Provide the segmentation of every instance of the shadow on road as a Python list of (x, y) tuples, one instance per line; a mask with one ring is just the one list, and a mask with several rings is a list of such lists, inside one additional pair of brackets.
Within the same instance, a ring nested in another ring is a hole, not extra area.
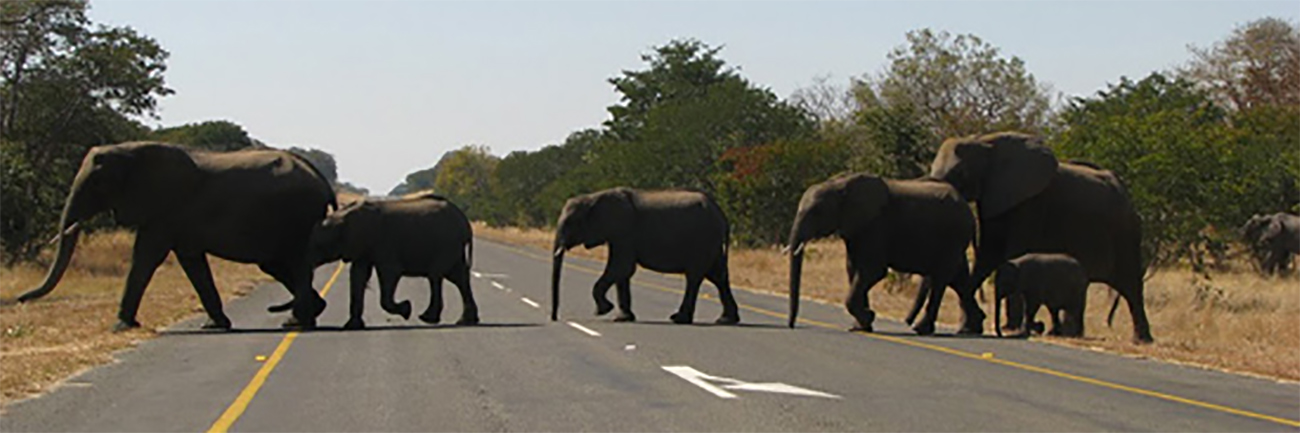
[(651, 320), (649, 321), (639, 320), (635, 322), (615, 322), (609, 319), (597, 320), (600, 322), (619, 325), (626, 324), (630, 326), (643, 325), (665, 326), (717, 328), (744, 328), (767, 329), (786, 329), (786, 326), (777, 324), (747, 323), (743, 323), (728, 325), (716, 324), (710, 321), (688, 324), (677, 324), (670, 321), (662, 320)]
[(233, 328), (229, 330), (210, 330), (193, 328), (165, 330), (157, 332), (160, 336), (181, 335), (209, 335), (216, 336), (232, 334), (281, 334), (291, 332), (315, 333), (388, 331), (447, 330), (470, 330), (478, 328), (522, 328), (539, 327), (543, 325), (536, 323), (482, 323), (477, 325), (465, 326), (449, 324), (423, 325), (419, 324), (411, 325), (382, 325), (368, 326), (362, 329), (345, 329), (339, 326), (319, 326), (310, 330), (287, 329), (282, 327), (260, 328)]

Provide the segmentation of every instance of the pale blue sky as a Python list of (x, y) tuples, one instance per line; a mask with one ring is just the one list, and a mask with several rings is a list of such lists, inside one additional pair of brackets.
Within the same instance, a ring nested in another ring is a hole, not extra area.
[(1009, 54), (1021, 57), (1035, 76), (1065, 95), (1089, 95), (1124, 76), (1135, 77), (1178, 66), (1190, 58), (1187, 45), (1207, 46), (1227, 36), (1235, 26), (1267, 15), (1298, 21), (1300, 1), (1098, 2), (1015, 1), (905, 2), (646, 2), (228, 1), (92, 1), (90, 16), (97, 22), (131, 26), (156, 39), (171, 53), (166, 79), (176, 94), (161, 100), (161, 124), (168, 126), (206, 120), (228, 119), (243, 125), (254, 137), (276, 146), (311, 146), (335, 154), (342, 178), (381, 193), (387, 192), (410, 172), (430, 166), (446, 151), (468, 144), (486, 144), (498, 155), (560, 142), (572, 131), (599, 126), (618, 97), (606, 80), (626, 69), (643, 69), (639, 55), (674, 38), (695, 38), (724, 49), (719, 55), (753, 82), (769, 88), (783, 99), (824, 74), (841, 84), (850, 77), (882, 71), (888, 50), (903, 43), (906, 31), (922, 28), (975, 34)]

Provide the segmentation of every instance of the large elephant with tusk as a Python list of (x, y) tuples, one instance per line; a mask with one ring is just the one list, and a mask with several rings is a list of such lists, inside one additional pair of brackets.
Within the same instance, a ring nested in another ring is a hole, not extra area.
[(686, 274), (686, 289), (680, 308), (669, 318), (676, 324), (692, 323), (699, 287), (706, 278), (718, 288), (724, 311), (716, 323), (734, 324), (739, 322), (738, 308), (729, 286), (728, 263), (729, 225), (720, 208), (706, 194), (690, 191), (644, 191), (625, 188), (614, 188), (571, 198), (567, 201), (559, 218), (555, 237), (552, 280), (552, 321), (558, 318), (560, 277), (565, 251), (578, 245), (588, 248), (609, 244), (609, 253), (606, 268), (593, 287), (598, 316), (610, 312), (614, 306), (605, 297), (611, 286), (617, 285), (619, 311), (614, 321), (636, 321), (631, 307), (630, 280), (638, 265), (657, 272)]
[(325, 304), (312, 287), (312, 266), (307, 257), (309, 235), (331, 207), (337, 207), (335, 195), (327, 179), (304, 158), (280, 150), (250, 150), (226, 153), (210, 153), (157, 142), (135, 142), (94, 147), (85, 157), (73, 181), (61, 217), (57, 256), (42, 284), (18, 297), (19, 302), (28, 302), (50, 293), (58, 285), (74, 252), (80, 231), (79, 223), (100, 213), (112, 212), (117, 222), (137, 230), (132, 256), (115, 330), (139, 327), (136, 316), (144, 291), (155, 271), (169, 253), (174, 253), (195, 289), (209, 317), (206, 328), (228, 329), (232, 324), (224, 313), (207, 261), (207, 254), (242, 263), (253, 263), (288, 288), (294, 296), (293, 315), (285, 325), (311, 327)]

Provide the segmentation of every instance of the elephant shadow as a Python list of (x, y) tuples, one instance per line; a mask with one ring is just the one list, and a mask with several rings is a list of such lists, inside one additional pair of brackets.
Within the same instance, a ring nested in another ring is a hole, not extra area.
[(234, 334), (283, 334), (291, 332), (321, 333), (344, 332), (342, 333), (377, 331), (403, 331), (442, 330), (449, 331), (458, 329), (467, 330), (478, 328), (525, 328), (542, 327), (540, 323), (481, 323), (476, 325), (466, 326), (451, 324), (409, 324), (387, 325), (374, 325), (359, 329), (345, 329), (341, 326), (319, 326), (310, 330), (287, 329), (282, 327), (252, 328), (232, 328), (228, 330), (210, 330), (193, 328), (171, 329), (159, 331), (158, 334), (162, 336), (209, 335), (216, 336)]
[[(629, 324), (636, 325), (671, 326), (676, 327), (711, 328), (741, 328), (764, 329), (787, 329), (785, 325), (766, 323), (747, 323), (725, 324), (719, 324), (711, 322), (705, 322), (686, 324), (681, 324), (675, 323), (669, 320), (638, 320)], [(606, 319), (605, 323), (617, 324), (621, 323)]]

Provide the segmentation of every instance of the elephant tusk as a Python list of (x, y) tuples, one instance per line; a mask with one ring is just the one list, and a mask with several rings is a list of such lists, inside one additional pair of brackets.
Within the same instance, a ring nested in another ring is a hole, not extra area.
[(791, 250), (788, 244), (781, 249), (781, 254), (784, 255), (789, 255)]
[(78, 221), (69, 226), (67, 229), (51, 238), (46, 245), (51, 245), (55, 243), (63, 237), (71, 235), (74, 231), (78, 229), (80, 221)]
[(564, 252), (564, 248), (562, 247), (558, 247), (554, 250), (553, 255), (554, 257), (558, 257), (562, 255)]
[(802, 242), (798, 244), (797, 244), (792, 254), (797, 255), (801, 255), (803, 252), (806, 245), (807, 244)]

